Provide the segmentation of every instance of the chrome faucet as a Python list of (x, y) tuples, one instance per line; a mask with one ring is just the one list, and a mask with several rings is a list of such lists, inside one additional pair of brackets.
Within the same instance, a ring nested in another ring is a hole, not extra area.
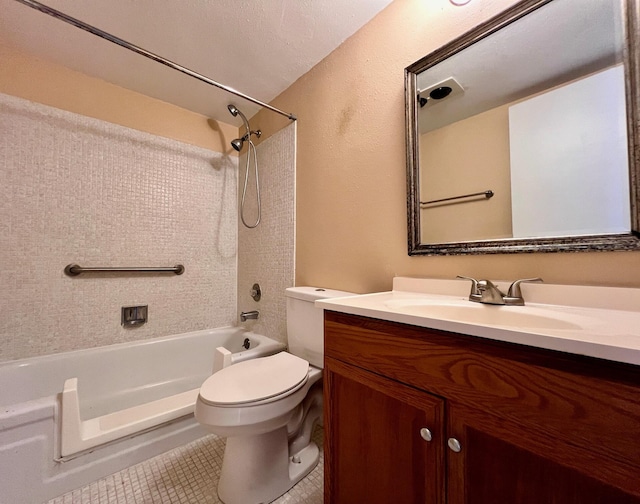
[(489, 279), (477, 280), (473, 278), (458, 275), (457, 278), (470, 280), (472, 283), (469, 299), (471, 301), (487, 304), (521, 306), (525, 305), (521, 290), (520, 284), (524, 282), (543, 282), (541, 278), (520, 279), (513, 282), (509, 288), (506, 295), (494, 284)]
[(243, 311), (241, 312), (240, 317), (241, 322), (244, 322), (249, 319), (256, 320), (257, 320), (259, 316), (259, 312), (258, 310), (255, 310), (251, 311), (246, 311), (248, 312)]
[(505, 303), (504, 299), (505, 294), (495, 285), (489, 280), (477, 280), (473, 278), (458, 275), (457, 278), (460, 278), (470, 280), (472, 283), (471, 291), (469, 297), (470, 301), (488, 304), (493, 304), (504, 305)]

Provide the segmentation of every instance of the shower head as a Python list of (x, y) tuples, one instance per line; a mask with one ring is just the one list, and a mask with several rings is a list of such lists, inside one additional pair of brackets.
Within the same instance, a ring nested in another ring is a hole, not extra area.
[(236, 139), (231, 142), (232, 147), (239, 152), (241, 149), (245, 140), (250, 138), (250, 127), (248, 121), (242, 112), (236, 107), (232, 104), (228, 104), (228, 109), (231, 114), (235, 117), (239, 115), (243, 121), (246, 131), (245, 135), (241, 138)]
[(236, 151), (240, 152), (244, 143), (244, 138), (239, 138), (231, 141), (231, 145)]
[(242, 138), (238, 138), (231, 141), (231, 145), (236, 151), (240, 152), (242, 148), (245, 141), (250, 140), (250, 135), (254, 135), (259, 138), (260, 138), (261, 134), (262, 134), (261, 130), (254, 130), (256, 131), (251, 131), (243, 136)]
[(229, 104), (227, 108), (228, 108), (229, 112), (235, 117), (239, 115), (243, 121), (244, 125), (246, 129), (246, 130), (248, 134), (250, 130), (248, 121), (244, 114), (232, 104)]

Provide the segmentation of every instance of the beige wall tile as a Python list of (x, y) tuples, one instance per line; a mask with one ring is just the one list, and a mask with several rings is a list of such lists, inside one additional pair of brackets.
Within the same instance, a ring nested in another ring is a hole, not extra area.
[[(257, 332), (286, 343), (286, 303), (284, 293), (286, 288), (294, 285), (295, 267), (295, 167), (296, 123), (292, 123), (262, 143), (257, 148), (261, 194), (262, 212), (260, 225), (253, 229), (246, 228), (239, 222), (238, 249), (238, 311), (260, 310), (260, 318), (256, 321), (248, 321), (243, 325)], [(246, 198), (245, 219), (250, 225), (255, 222), (256, 212), (253, 171), (252, 164)], [(245, 174), (246, 152), (239, 159), (239, 199), (241, 195)], [(263, 298), (257, 303), (250, 296), (250, 289), (255, 282), (260, 283)]]
[[(0, 248), (3, 257), (0, 266), (0, 360), (8, 360), (234, 324), (236, 308), (236, 186), (237, 158), (4, 95), (0, 96)], [(70, 278), (62, 273), (69, 262), (87, 266), (169, 266), (181, 263), (187, 268), (183, 275), (108, 274)], [(141, 304), (149, 305), (149, 323), (140, 327), (125, 330), (120, 324), (120, 307)]]

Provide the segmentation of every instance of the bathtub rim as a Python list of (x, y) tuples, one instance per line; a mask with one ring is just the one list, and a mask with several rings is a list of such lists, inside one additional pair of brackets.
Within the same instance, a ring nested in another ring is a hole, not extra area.
[(281, 343), (286, 348), (286, 344), (272, 338), (249, 330), (241, 326), (234, 326), (230, 325), (207, 329), (199, 330), (163, 336), (142, 339), (87, 348), (65, 351), (25, 358), (4, 361), (0, 362), (0, 373), (4, 369), (11, 367), (23, 367), (33, 363), (52, 361), (58, 360), (63, 357), (73, 357), (108, 351), (114, 351), (135, 346), (148, 346), (179, 339), (200, 337), (210, 333), (227, 330), (234, 330), (241, 334), (252, 335), (258, 339), (265, 338)]

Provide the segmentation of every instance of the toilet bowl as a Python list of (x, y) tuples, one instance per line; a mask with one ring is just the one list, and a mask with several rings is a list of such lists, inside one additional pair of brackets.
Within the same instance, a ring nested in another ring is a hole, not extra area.
[(271, 502), (286, 492), (314, 468), (319, 460), (319, 449), (310, 439), (314, 424), (322, 417), (323, 312), (312, 304), (316, 299), (352, 295), (351, 293), (305, 287), (286, 289), (287, 303), (287, 332), (290, 351), (238, 363), (220, 370), (205, 381), (200, 390), (195, 410), (195, 418), (205, 429), (227, 439), (218, 488), (218, 497), (226, 504), (258, 504)]

